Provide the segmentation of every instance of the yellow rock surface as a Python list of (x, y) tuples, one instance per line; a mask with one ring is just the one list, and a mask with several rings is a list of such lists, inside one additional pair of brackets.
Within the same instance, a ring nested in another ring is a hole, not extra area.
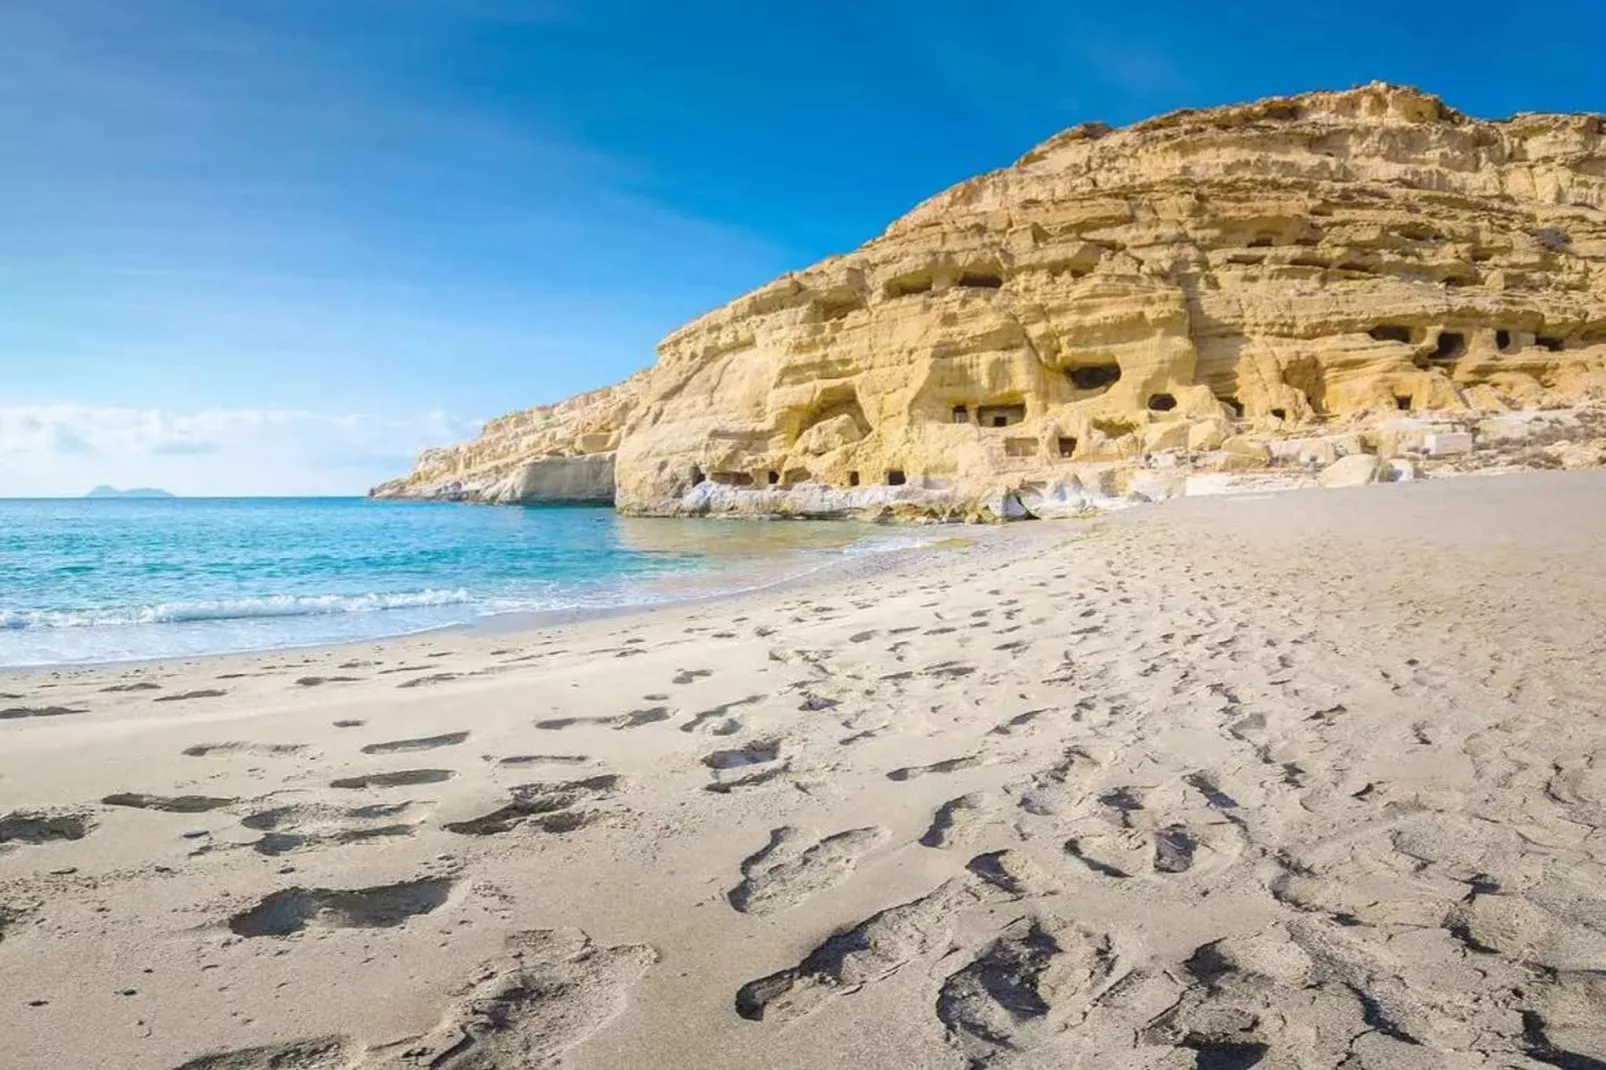
[(1234, 443), (1360, 430), (1431, 411), (1436, 417), (1557, 405), (1606, 388), (1606, 128), (1598, 115), (1527, 115), (1500, 122), (1474, 120), (1413, 89), (1374, 85), (1224, 108), (1179, 112), (1117, 131), (1091, 124), (1056, 135), (1010, 167), (965, 182), (923, 203), (860, 249), (775, 281), (685, 325), (660, 343), (657, 364), (620, 387), (575, 399), (587, 420), (540, 409), (539, 432), (488, 431), (479, 443), (429, 454), (405, 486), (469, 485), (485, 471), (506, 473), (528, 446), (579, 453), (578, 427), (616, 446), (617, 505), (626, 512), (1006, 516), (1023, 500), (1051, 500), (1076, 509), (1135, 482), (1109, 473), (1226, 446), (1203, 467), (1237, 467), (1257, 452)]
[(611, 501), (614, 495), (612, 458), (646, 373), (639, 373), (624, 382), (549, 405), (514, 413), (486, 422), (479, 437), (470, 442), (423, 452), (409, 475), (372, 489), (371, 496), (385, 498), (429, 498), (499, 502), (575, 500)]

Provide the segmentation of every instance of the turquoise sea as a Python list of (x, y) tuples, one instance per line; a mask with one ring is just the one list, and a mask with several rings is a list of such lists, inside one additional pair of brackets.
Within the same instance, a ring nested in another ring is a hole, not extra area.
[(0, 500), (0, 666), (69, 664), (246, 651), (376, 638), (468, 624), (507, 614), (606, 609), (751, 589), (821, 567), (836, 557), (913, 545), (926, 537), (865, 524), (622, 518), (606, 507), (517, 508), (339, 499), (86, 499), (82, 500)]

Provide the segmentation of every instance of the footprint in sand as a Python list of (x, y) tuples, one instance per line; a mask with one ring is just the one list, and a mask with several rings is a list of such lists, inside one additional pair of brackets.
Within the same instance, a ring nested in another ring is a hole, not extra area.
[(171, 702), (220, 697), (228, 694), (227, 690), (215, 689), (202, 689), (170, 695), (157, 696), (151, 701), (158, 702)]
[(1113, 974), (1117, 961), (1107, 937), (1097, 936), (1043, 919), (1028, 917), (1014, 921), (972, 961), (945, 979), (936, 1000), (936, 1014), (947, 1028), (949, 1042), (966, 1057), (968, 1067), (986, 1068), (1002, 1055), (1040, 1048), (1038, 1033), (1046, 1037), (1063, 1028), (1063, 1020), (1079, 1020)]
[(546, 719), (535, 723), (534, 727), (541, 730), (560, 730), (581, 725), (592, 725), (609, 727), (617, 730), (634, 728), (661, 722), (670, 718), (673, 714), (668, 707), (656, 706), (634, 710), (620, 716), (580, 716)]
[(298, 804), (259, 811), (242, 818), (241, 827), (263, 833), (263, 837), (251, 845), (258, 853), (275, 856), (309, 846), (326, 843), (339, 845), (410, 835), (416, 830), (416, 822), (398, 820), (415, 808), (412, 802), (348, 808), (314, 804)]
[(679, 685), (689, 684), (700, 678), (705, 678), (712, 675), (712, 670), (706, 669), (696, 669), (694, 670), (680, 670), (673, 679), (673, 683)]
[(360, 677), (336, 675), (337, 676), (304, 676), (297, 679), (294, 684), (303, 687), (314, 687), (332, 683), (355, 682), (360, 681)]
[(0, 720), (5, 720), (31, 718), (46, 718), (64, 716), (85, 713), (86, 709), (63, 706), (37, 706), (35, 707), (13, 707), (0, 709)]
[(850, 876), (863, 856), (888, 837), (887, 830), (877, 827), (853, 829), (820, 839), (796, 828), (782, 827), (771, 831), (769, 844), (741, 863), (742, 882), (729, 892), (727, 898), (732, 908), (743, 913), (761, 915), (774, 913), (795, 907), (814, 894), (839, 884)]
[(735, 1011), (745, 1020), (783, 1023), (804, 1016), (832, 999), (892, 975), (913, 960), (947, 947), (952, 935), (952, 918), (962, 907), (980, 902), (980, 894), (969, 880), (950, 880), (919, 899), (883, 910), (848, 929), (826, 939), (795, 966), (744, 984), (735, 995)]
[(308, 929), (385, 928), (398, 926), (415, 916), (431, 913), (446, 903), (456, 881), (449, 878), (429, 878), (390, 885), (348, 890), (291, 888), (272, 893), (252, 908), (228, 919), (228, 927), (236, 935), (247, 938), (289, 936)]
[(467, 730), (433, 736), (374, 743), (363, 746), (361, 752), (369, 755), (417, 752), (459, 745), (466, 741), (470, 734)]
[(780, 752), (780, 742), (775, 740), (753, 741), (740, 748), (716, 751), (704, 756), (701, 760), (703, 765), (716, 770), (728, 770), (772, 762), (777, 758)]
[(967, 840), (984, 819), (985, 805), (985, 794), (973, 793), (944, 802), (937, 810), (930, 825), (919, 841), (921, 845), (933, 848), (947, 848)]
[(1051, 876), (1029, 857), (1015, 850), (1000, 850), (975, 856), (965, 865), (968, 871), (993, 888), (1014, 898), (1058, 892), (1062, 882)]
[(616, 720), (612, 727), (616, 729), (628, 729), (661, 722), (670, 718), (671, 712), (669, 708), (664, 706), (653, 707), (634, 710)]
[(763, 700), (764, 695), (751, 695), (744, 698), (725, 703), (697, 713), (688, 721), (680, 726), (680, 730), (687, 733), (700, 732), (720, 736), (733, 734), (741, 728), (740, 720), (729, 716), (730, 711), (738, 707), (755, 704)]
[(445, 831), (463, 835), (483, 836), (504, 834), (524, 824), (552, 833), (566, 833), (582, 827), (596, 818), (595, 814), (574, 809), (579, 804), (598, 801), (612, 794), (622, 779), (615, 774), (604, 774), (577, 781), (557, 784), (532, 784), (513, 789), (511, 803), (475, 818), (443, 824)]
[(534, 727), (539, 730), (561, 730), (580, 725), (610, 725), (617, 719), (610, 717), (592, 716), (576, 717), (553, 718), (535, 722)]
[(990, 729), (988, 735), (1008, 736), (1030, 724), (1049, 711), (1048, 707), (1026, 711), (1009, 718)]
[(12, 844), (35, 845), (63, 841), (75, 841), (84, 838), (96, 826), (90, 813), (79, 811), (15, 811), (0, 817), (0, 845)]
[(563, 1057), (625, 1010), (629, 991), (659, 958), (649, 945), (596, 946), (583, 931), (570, 929), (525, 931), (509, 938), (506, 955), (479, 970), (480, 981), (459, 1000), (430, 1034), (412, 1046), (408, 1054), (433, 1070), (489, 1070), (502, 1067), (550, 1067), (566, 1062)]
[(969, 755), (937, 762), (922, 766), (900, 768), (887, 773), (887, 778), (896, 782), (904, 782), (928, 775), (942, 775), (978, 766), (984, 763), (979, 755)]
[(222, 756), (242, 754), (256, 756), (275, 756), (280, 757), (304, 753), (308, 748), (303, 744), (268, 744), (244, 742), (225, 742), (212, 744), (198, 744), (185, 748), (182, 752), (183, 756), (196, 757)]
[(413, 688), (431, 686), (460, 678), (458, 673), (445, 672), (447, 673), (435, 673), (410, 679), (398, 684), (397, 688)]
[(107, 686), (100, 689), (102, 693), (117, 693), (136, 692), (154, 690), (160, 690), (163, 685), (149, 681), (135, 681)]
[(162, 812), (190, 814), (208, 812), (233, 804), (237, 799), (196, 795), (174, 796), (163, 796), (138, 793), (117, 793), (101, 798), (101, 805), (150, 810)]
[(348, 1037), (330, 1036), (278, 1045), (269, 1045), (203, 1055), (182, 1064), (175, 1070), (347, 1070), (361, 1050)]
[(340, 789), (388, 788), (405, 787), (444, 782), (455, 777), (455, 771), (439, 769), (412, 769), (377, 773), (337, 779), (330, 782), (330, 787)]

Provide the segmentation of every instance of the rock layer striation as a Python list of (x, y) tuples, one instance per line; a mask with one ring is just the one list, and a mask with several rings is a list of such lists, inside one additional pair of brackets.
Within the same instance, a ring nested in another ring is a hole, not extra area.
[(1309, 458), (1285, 443), (1319, 439), (1322, 464), (1352, 452), (1398, 455), (1497, 413), (1571, 405), (1606, 392), (1606, 119), (1593, 115), (1523, 115), (1504, 121), (1477, 121), (1412, 88), (1377, 85), (1162, 116), (1119, 131), (1091, 123), (1058, 134), (1009, 167), (959, 184), (920, 205), (860, 249), (783, 277), (687, 324), (660, 343), (656, 365), (621, 385), (491, 423), (477, 442), (425, 454), (414, 474), (375, 492), (535, 501), (550, 493), (538, 473), (562, 458), (595, 457), (597, 498), (609, 466), (618, 508), (634, 514), (889, 515), (1004, 518), (1182, 491), (1176, 472), (1235, 472)]

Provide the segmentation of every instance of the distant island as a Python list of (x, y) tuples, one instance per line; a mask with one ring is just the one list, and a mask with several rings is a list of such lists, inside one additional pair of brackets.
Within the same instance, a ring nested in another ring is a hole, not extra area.
[(107, 485), (100, 485), (91, 490), (85, 497), (90, 498), (127, 498), (160, 499), (174, 498), (176, 496), (162, 489), (145, 487), (123, 490)]

